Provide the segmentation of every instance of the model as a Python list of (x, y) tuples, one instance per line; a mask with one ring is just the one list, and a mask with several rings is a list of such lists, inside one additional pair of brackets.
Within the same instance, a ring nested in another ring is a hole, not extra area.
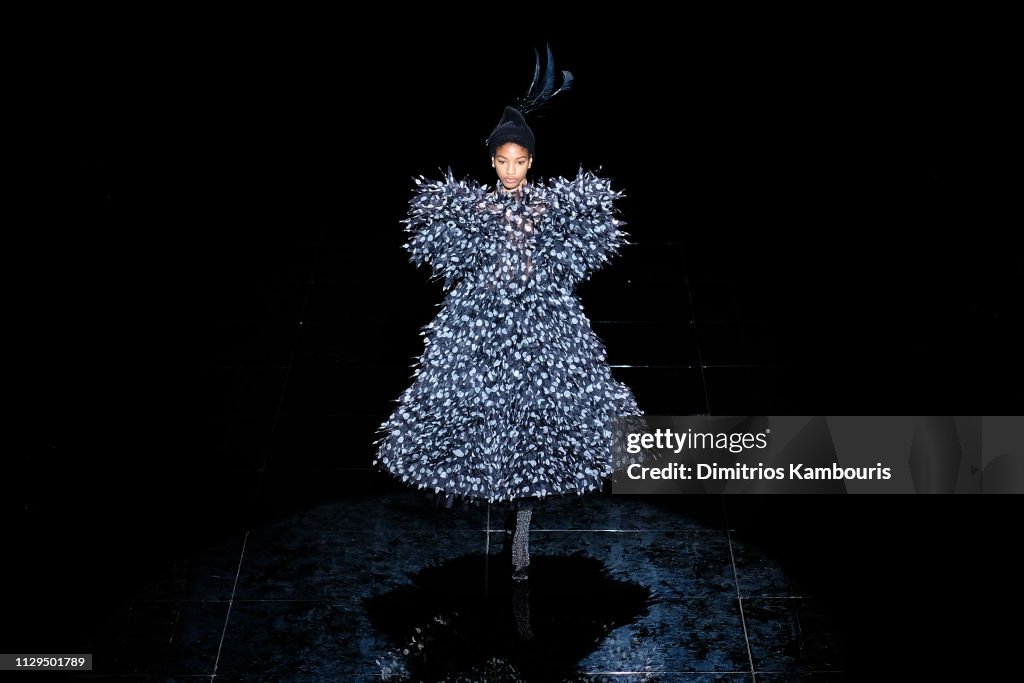
[(499, 181), (492, 187), (454, 178), (450, 170), (442, 180), (418, 178), (405, 226), (412, 263), (431, 265), (434, 277), (444, 280), (445, 298), (439, 314), (421, 330), (426, 348), (414, 367), (413, 382), (397, 399), (397, 407), (381, 426), (373, 465), (409, 484), (427, 490), (439, 503), (508, 503), (515, 516), (512, 543), (513, 579), (527, 579), (529, 526), (534, 503), (552, 496), (598, 492), (613, 470), (611, 417), (642, 414), (630, 389), (613, 378), (603, 343), (595, 334), (573, 289), (611, 259), (627, 241), (614, 204), (622, 193), (611, 188), (611, 182), (581, 168), (574, 179), (529, 180), (528, 173), (535, 159), (536, 139), (524, 117), (569, 87), (573, 75), (564, 70), (558, 91), (550, 48), (543, 77), (539, 57), (533, 82), (527, 96), (506, 109), (486, 142), (491, 164)]

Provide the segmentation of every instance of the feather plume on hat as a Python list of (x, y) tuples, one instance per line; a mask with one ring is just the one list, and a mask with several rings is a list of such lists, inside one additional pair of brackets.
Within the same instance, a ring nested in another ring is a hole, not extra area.
[(569, 70), (561, 70), (562, 84), (555, 90), (555, 69), (553, 55), (549, 44), (546, 44), (546, 66), (542, 77), (540, 55), (535, 47), (535, 69), (533, 79), (527, 94), (516, 101), (515, 106), (506, 106), (501, 119), (486, 140), (489, 153), (493, 156), (497, 147), (509, 142), (520, 144), (533, 155), (536, 143), (534, 134), (525, 120), (525, 116), (541, 108), (556, 96), (568, 90), (575, 79)]

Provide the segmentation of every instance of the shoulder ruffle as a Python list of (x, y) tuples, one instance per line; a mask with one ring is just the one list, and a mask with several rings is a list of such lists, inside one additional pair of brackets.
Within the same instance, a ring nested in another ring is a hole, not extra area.
[(628, 233), (620, 228), (627, 223), (619, 218), (615, 201), (625, 193), (611, 189), (611, 180), (580, 168), (576, 178), (570, 180), (563, 177), (551, 178), (546, 184), (553, 210), (554, 238), (557, 242), (548, 249), (554, 269), (568, 277), (573, 282), (588, 279), (591, 273), (601, 268), (617, 254), (621, 246), (628, 244)]
[(409, 251), (411, 261), (418, 266), (427, 263), (431, 264), (434, 278), (444, 278), (446, 290), (476, 267), (479, 256), (487, 241), (486, 233), (483, 229), (481, 205), (485, 202), (487, 190), (470, 179), (456, 180), (449, 169), (445, 177), (438, 181), (429, 180), (422, 176), (413, 179), (416, 184), (407, 217), (402, 222), (410, 238), (403, 246)]

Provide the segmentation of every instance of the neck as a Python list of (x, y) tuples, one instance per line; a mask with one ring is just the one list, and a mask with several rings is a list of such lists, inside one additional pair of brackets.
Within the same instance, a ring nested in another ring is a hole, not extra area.
[(499, 185), (504, 192), (512, 193), (518, 191), (526, 186), (526, 179), (523, 179), (520, 183), (515, 186), (511, 188), (507, 188), (504, 184), (499, 181)]

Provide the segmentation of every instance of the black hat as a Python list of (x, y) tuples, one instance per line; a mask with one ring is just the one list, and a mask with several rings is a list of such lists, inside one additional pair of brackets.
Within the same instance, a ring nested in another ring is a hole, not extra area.
[(535, 70), (533, 80), (526, 96), (519, 100), (515, 107), (506, 106), (500, 121), (485, 141), (491, 157), (498, 147), (508, 142), (513, 142), (522, 145), (533, 155), (535, 147), (535, 136), (525, 120), (526, 115), (540, 108), (555, 96), (569, 89), (573, 81), (573, 74), (566, 70), (561, 71), (563, 84), (555, 91), (555, 73), (553, 56), (550, 45), (546, 45), (547, 61), (545, 73), (541, 79), (540, 56), (535, 48)]
[(524, 116), (520, 111), (510, 106), (506, 106), (501, 120), (488, 137), (486, 142), (491, 156), (495, 154), (496, 149), (502, 145), (510, 142), (518, 144), (526, 148), (532, 156), (535, 145), (535, 137), (533, 132), (527, 124)]

